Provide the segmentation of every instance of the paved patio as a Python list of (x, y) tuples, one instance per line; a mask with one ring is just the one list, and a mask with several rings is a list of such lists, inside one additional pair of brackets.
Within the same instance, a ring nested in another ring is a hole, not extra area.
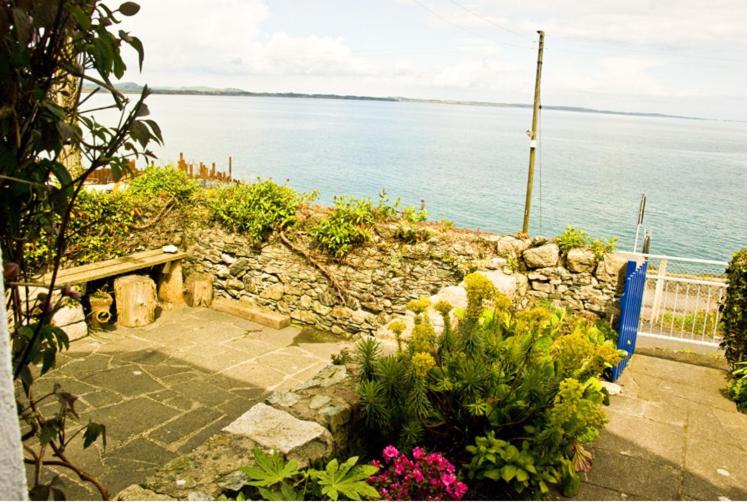
[(594, 454), (593, 467), (577, 499), (585, 500), (632, 500), (639, 499), (678, 500), (747, 500), (747, 415), (737, 412), (734, 404), (721, 394), (726, 382), (725, 373), (720, 370), (638, 354), (634, 357), (618, 383), (622, 385), (622, 394), (611, 397), (611, 406), (606, 410), (611, 420), (591, 449)]
[[(98, 444), (82, 451), (77, 440), (68, 450), (69, 456), (81, 467), (100, 478), (108, 487), (112, 496), (128, 485), (141, 481), (158, 467), (180, 454), (191, 450), (239, 416), (270, 391), (291, 388), (313, 376), (330, 361), (330, 356), (348, 344), (342, 340), (328, 337), (321, 338), (293, 326), (278, 331), (215, 310), (183, 308), (163, 312), (156, 322), (144, 328), (121, 328), (107, 332), (100, 332), (71, 344), (70, 350), (60, 356), (58, 368), (38, 382), (37, 396), (56, 382), (80, 397), (76, 407), (84, 424), (89, 418), (107, 426), (107, 447), (104, 451)], [(79, 483), (73, 473), (60, 471), (68, 499), (96, 499), (99, 495), (91, 485)]]
[[(184, 308), (164, 312), (154, 324), (143, 328), (102, 332), (73, 343), (69, 351), (60, 356), (60, 366), (39, 382), (38, 393), (55, 382), (81, 396), (77, 407), (84, 422), (89, 418), (107, 425), (108, 439), (106, 451), (97, 445), (83, 451), (77, 445), (68, 451), (79, 465), (102, 479), (114, 495), (124, 487), (141, 481), (165, 462), (196, 447), (244, 412), (270, 391), (291, 388), (311, 377), (349, 342), (334, 338), (320, 338), (293, 326), (277, 331), (218, 311)], [(721, 394), (726, 376), (722, 370), (637, 354), (621, 378), (622, 394), (612, 397), (607, 427), (593, 446), (594, 464), (577, 499), (589, 500), (678, 499), (718, 500), (747, 498), (747, 415), (736, 412), (734, 404)], [(99, 494), (67, 472), (61, 472), (68, 499), (96, 499)]]

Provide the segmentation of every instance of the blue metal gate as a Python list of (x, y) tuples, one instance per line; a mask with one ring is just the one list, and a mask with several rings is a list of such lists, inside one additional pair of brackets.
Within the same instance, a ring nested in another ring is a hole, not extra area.
[(621, 300), (621, 315), (618, 328), (618, 348), (627, 351), (628, 356), (612, 369), (612, 382), (616, 381), (622, 373), (635, 350), (636, 339), (643, 300), (648, 261), (638, 266), (636, 261), (630, 260), (627, 265), (624, 290)]

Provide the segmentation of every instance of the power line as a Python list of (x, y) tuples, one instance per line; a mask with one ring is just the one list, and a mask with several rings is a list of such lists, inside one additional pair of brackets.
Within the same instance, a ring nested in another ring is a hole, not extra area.
[(482, 15), (471, 9), (463, 5), (455, 0), (448, 0), (453, 4), (469, 13), (474, 16), (488, 23), (501, 30), (518, 36), (524, 38), (525, 34), (520, 33), (500, 25), (496, 23), (487, 17)]
[(483, 39), (495, 44), (508, 46), (523, 49), (534, 49), (530, 46), (523, 46), (503, 41), (499, 42), (495, 40), (473, 32), (465, 27), (452, 21), (452, 20), (442, 15), (419, 0), (412, 0), (412, 1), (438, 18), (447, 23), (463, 31), (471, 36)]
[[(628, 53), (647, 55), (658, 54), (673, 58), (688, 60), (689, 59), (701, 60), (713, 63), (712, 66), (719, 66), (718, 63), (747, 63), (747, 59), (736, 59), (697, 55), (693, 54), (674, 54), (675, 48), (671, 49), (651, 47), (647, 48), (638, 44), (627, 42), (618, 42), (610, 41), (601, 43), (622, 48), (627, 48)], [(610, 50), (610, 48), (597, 45), (588, 45), (593, 43), (559, 35), (553, 37), (573, 43), (580, 43), (588, 46), (583, 48), (566, 48), (557, 54), (567, 52), (585, 54), (597, 54)], [(524, 38), (524, 34), (501, 25), (484, 15), (464, 5), (456, 0), (448, 0), (454, 5), (502, 31)], [(441, 19), (471, 34), (464, 26), (459, 25), (439, 14), (419, 0), (412, 0), (422, 7)], [(503, 42), (506, 45), (522, 48), (526, 47)]]

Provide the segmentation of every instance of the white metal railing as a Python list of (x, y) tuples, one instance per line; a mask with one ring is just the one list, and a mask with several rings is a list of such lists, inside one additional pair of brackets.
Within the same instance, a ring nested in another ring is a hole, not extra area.
[(722, 261), (637, 253), (624, 253), (639, 259), (649, 260), (649, 274), (647, 275), (638, 334), (656, 338), (671, 339), (694, 344), (717, 346), (720, 340), (721, 305), (725, 295), (727, 284), (724, 274), (727, 263)]

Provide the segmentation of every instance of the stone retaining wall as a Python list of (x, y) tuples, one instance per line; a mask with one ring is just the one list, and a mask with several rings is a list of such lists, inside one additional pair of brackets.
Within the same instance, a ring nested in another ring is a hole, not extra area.
[(191, 452), (176, 458), (166, 464), (141, 484), (128, 486), (117, 495), (116, 500), (217, 500), (222, 494), (235, 495), (249, 480), (240, 467), (254, 465), (254, 448), (281, 453), (287, 459), (296, 460), (302, 468), (345, 453), (352, 433), (351, 419), (357, 403), (353, 380), (348, 368), (342, 365), (329, 365), (321, 370), (315, 377), (291, 391), (273, 393), (262, 403), (256, 404), (236, 420)]
[(617, 310), (616, 298), (620, 290), (620, 274), (624, 269), (625, 259), (616, 255), (607, 255), (599, 262), (590, 250), (575, 248), (562, 257), (557, 244), (541, 239), (521, 239), (472, 231), (427, 227), (429, 236), (425, 241), (411, 244), (396, 239), (396, 226), (378, 225), (371, 244), (354, 251), (343, 261), (334, 261), (320, 253), (313, 256), (350, 292), (347, 303), (343, 304), (325, 276), (304, 257), (275, 239), (257, 248), (246, 238), (215, 228), (199, 230), (190, 247), (192, 258), (189, 270), (213, 274), (216, 295), (248, 300), (267, 308), (289, 314), (293, 321), (336, 333), (373, 334), (396, 314), (403, 314), (408, 300), (435, 294), (458, 283), (467, 272), (480, 271), (485, 272), (502, 291), (514, 297), (518, 305), (525, 306), (538, 300), (547, 300), (574, 312), (590, 312), (605, 318)]

